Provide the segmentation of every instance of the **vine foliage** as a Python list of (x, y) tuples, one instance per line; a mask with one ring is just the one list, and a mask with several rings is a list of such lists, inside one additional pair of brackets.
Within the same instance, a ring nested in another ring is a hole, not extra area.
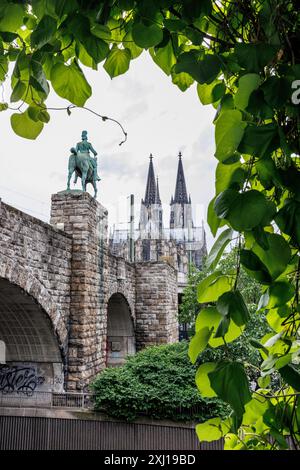
[[(208, 262), (215, 266), (227, 243), (238, 234), (238, 252), (235, 271), (229, 274), (216, 270), (198, 285), (198, 301), (209, 305), (197, 316), (195, 336), (191, 343), (190, 354), (194, 361), (207, 346), (215, 348), (222, 347), (240, 336), (250, 318), (238, 285), (241, 264), (263, 289), (257, 313), (264, 310), (273, 333), (253, 341), (262, 356), (261, 377), (255, 392), (250, 390), (244, 364), (225, 354), (220, 361), (201, 364), (197, 372), (196, 381), (202, 396), (219, 397), (231, 406), (232, 414), (227, 420), (217, 419), (199, 424), (197, 430), (200, 440), (213, 440), (225, 435), (225, 449), (252, 449), (287, 448), (285, 435), (290, 435), (293, 447), (299, 447), (299, 409), (300, 377), (297, 367), (299, 358), (300, 176), (299, 149), (299, 84), (300, 76), (299, 53), (299, 14), (296, 0), (152, 0), (52, 0), (2, 1), (0, 6), (0, 78), (7, 93), (9, 62), (14, 64), (10, 79), (12, 91), (9, 102), (0, 102), (0, 111), (15, 108), (11, 116), (11, 125), (19, 136), (35, 139), (50, 119), (46, 103), (51, 86), (59, 96), (75, 106), (83, 107), (93, 92), (82, 70), (82, 65), (97, 69), (100, 63), (112, 78), (127, 71), (132, 61), (147, 49), (155, 62), (183, 92), (195, 82), (201, 104), (212, 104), (216, 109), (215, 120), (216, 194), (208, 208), (208, 222), (214, 236), (221, 227), (227, 227), (216, 240)], [(282, 381), (275, 390), (269, 377), (276, 369)]]

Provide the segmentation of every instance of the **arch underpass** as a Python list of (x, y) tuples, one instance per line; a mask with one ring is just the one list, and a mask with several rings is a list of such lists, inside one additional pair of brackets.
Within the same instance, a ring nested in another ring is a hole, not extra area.
[(5, 345), (6, 364), (0, 364), (0, 395), (8, 397), (15, 394), (29, 396), (36, 392), (43, 392), (62, 391), (64, 384), (63, 361), (58, 339), (55, 333), (48, 315), (32, 296), (26, 294), (24, 290), (6, 279), (0, 278), (0, 339)]
[(107, 366), (115, 366), (122, 365), (125, 361), (127, 355), (133, 354), (136, 352), (134, 328), (133, 321), (129, 305), (125, 297), (120, 293), (114, 293), (110, 298), (108, 302), (107, 313)]

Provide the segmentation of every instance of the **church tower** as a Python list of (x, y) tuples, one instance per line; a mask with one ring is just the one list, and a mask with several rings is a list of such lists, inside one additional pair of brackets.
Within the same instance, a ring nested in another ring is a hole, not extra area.
[(139, 228), (140, 234), (141, 239), (161, 239), (162, 237), (163, 227), (162, 208), (159, 190), (158, 178), (156, 181), (155, 178), (152, 153), (150, 155), (150, 159), (148, 172), (146, 189), (145, 194), (145, 198), (141, 200), (141, 208)]
[(183, 167), (182, 160), (182, 155), (179, 151), (179, 156), (176, 182), (175, 193), (174, 198), (172, 195), (171, 204), (170, 221), (171, 237), (176, 240), (186, 240), (190, 239), (190, 235), (194, 226), (192, 216), (191, 198), (187, 196), (187, 191)]

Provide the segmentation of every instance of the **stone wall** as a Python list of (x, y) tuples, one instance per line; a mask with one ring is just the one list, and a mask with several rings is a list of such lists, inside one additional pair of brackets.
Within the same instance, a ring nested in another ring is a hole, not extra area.
[[(30, 336), (27, 323), (33, 317), (29, 311), (35, 312), (35, 325), (30, 330), (32, 335), (37, 337), (43, 314), (45, 323), (49, 322), (49, 332), (57, 338), (65, 368), (65, 387), (70, 390), (84, 390), (99, 371), (106, 367), (108, 346), (107, 337), (108, 303), (112, 299), (111, 310), (115, 316), (118, 302), (123, 305), (120, 313), (125, 332), (123, 338), (118, 339), (122, 332), (110, 331), (111, 342), (125, 341), (126, 331), (130, 330), (128, 321), (132, 323), (138, 350), (149, 345), (173, 342), (178, 339), (177, 318), (177, 277), (175, 268), (163, 261), (130, 263), (109, 253), (107, 239), (107, 210), (87, 193), (79, 191), (64, 191), (52, 196), (51, 226), (16, 209), (0, 202), (0, 278), (16, 286), (16, 296), (11, 294), (4, 281), (0, 287), (0, 302), (5, 310), (8, 303), (3, 300), (13, 297), (15, 313), (23, 320), (23, 342), (27, 341)], [(43, 349), (47, 343), (42, 344), (43, 338), (41, 334), (41, 344), (32, 345)], [(20, 314), (26, 306), (28, 316)], [(31, 303), (26, 298), (26, 294), (31, 295)], [(34, 359), (33, 347), (29, 358)], [(11, 316), (5, 319), (11, 322)], [(49, 362), (45, 355), (44, 362)], [(59, 361), (59, 354), (54, 362)]]
[(70, 288), (72, 241), (70, 236), (33, 217), (22, 212), (0, 201), (0, 278), (4, 278), (16, 285), (35, 298), (49, 316), (62, 349), (63, 355), (67, 355), (68, 327), (70, 300)]
[(144, 262), (142, 263), (136, 263), (136, 337), (137, 349), (152, 345), (166, 343), (172, 343), (178, 341), (178, 328), (177, 313), (178, 307), (177, 284), (177, 272), (172, 266), (164, 262), (160, 262), (150, 263)]

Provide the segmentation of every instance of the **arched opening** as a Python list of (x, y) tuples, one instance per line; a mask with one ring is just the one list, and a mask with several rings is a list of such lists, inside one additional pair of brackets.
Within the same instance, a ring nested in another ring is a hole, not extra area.
[(5, 364), (0, 364), (0, 400), (14, 395), (28, 397), (32, 396), (36, 392), (45, 392), (40, 394), (47, 401), (53, 391), (59, 392), (63, 391), (64, 379), (62, 357), (58, 340), (53, 329), (50, 319), (47, 314), (35, 300), (19, 287), (0, 277), (0, 340), (5, 344)]
[(135, 340), (133, 323), (130, 310), (128, 303), (123, 295), (119, 293), (115, 293), (110, 298), (108, 303), (107, 324), (107, 366), (115, 366), (122, 365), (125, 361), (127, 355), (135, 354), (136, 350), (135, 345)]

